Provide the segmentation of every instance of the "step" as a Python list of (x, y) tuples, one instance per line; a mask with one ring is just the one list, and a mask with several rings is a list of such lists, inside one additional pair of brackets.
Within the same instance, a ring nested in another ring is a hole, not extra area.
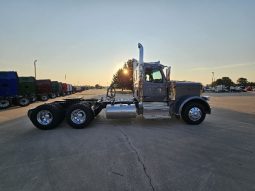
[(171, 118), (169, 114), (169, 106), (164, 102), (146, 102), (144, 103), (143, 104), (143, 117), (146, 119), (167, 119)]

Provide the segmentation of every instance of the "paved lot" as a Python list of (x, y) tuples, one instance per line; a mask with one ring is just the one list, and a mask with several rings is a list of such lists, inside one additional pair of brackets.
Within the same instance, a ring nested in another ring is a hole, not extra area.
[[(217, 94), (212, 96), (211, 103), (213, 108), (212, 115), (208, 115), (205, 121), (200, 126), (190, 126), (176, 119), (168, 120), (144, 120), (140, 118), (129, 120), (106, 120), (103, 113), (91, 123), (89, 128), (78, 130), (72, 129), (64, 122), (56, 129), (48, 131), (43, 131), (36, 129), (25, 115), (27, 108), (19, 108), (0, 112), (0, 116), (5, 116), (0, 123), (0, 190), (17, 190), (21, 191), (44, 190), (58, 191), (87, 190), (169, 190), (246, 190), (255, 190), (255, 93), (247, 96), (237, 96), (238, 94), (230, 96)], [(17, 113), (10, 118), (8, 113)], [(250, 109), (243, 109), (248, 105)], [(102, 92), (93, 92), (98, 95)]]

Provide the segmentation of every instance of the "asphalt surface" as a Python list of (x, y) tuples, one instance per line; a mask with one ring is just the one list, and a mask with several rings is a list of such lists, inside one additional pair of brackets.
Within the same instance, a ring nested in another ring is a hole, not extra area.
[[(140, 191), (145, 190), (167, 190), (196, 190), (232, 190), (255, 190), (255, 116), (253, 112), (247, 113), (235, 111), (226, 107), (222, 108), (217, 99), (212, 101), (212, 115), (208, 115), (203, 123), (197, 126), (187, 125), (180, 120), (175, 119), (165, 120), (145, 120), (140, 117), (130, 120), (111, 120), (105, 119), (103, 111), (86, 129), (73, 129), (64, 122), (56, 129), (47, 131), (38, 130), (34, 127), (21, 108), (23, 115), (4, 121), (0, 123), (0, 190), (36, 191), (45, 190), (55, 191), (90, 190), (136, 190)], [(1, 111), (0, 115), (4, 115), (5, 111)]]

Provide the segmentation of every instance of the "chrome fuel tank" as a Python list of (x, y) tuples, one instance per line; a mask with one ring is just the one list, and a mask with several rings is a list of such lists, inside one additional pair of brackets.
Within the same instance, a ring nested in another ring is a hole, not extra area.
[(106, 112), (105, 110), (106, 116), (106, 118), (110, 119), (114, 119), (129, 118), (136, 118), (137, 114), (137, 112), (135, 104), (113, 104), (115, 105), (108, 104), (106, 107)]

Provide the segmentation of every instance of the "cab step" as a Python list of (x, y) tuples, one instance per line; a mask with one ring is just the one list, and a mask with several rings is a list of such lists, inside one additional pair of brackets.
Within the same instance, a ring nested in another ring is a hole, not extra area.
[(164, 102), (144, 102), (143, 105), (143, 117), (146, 119), (170, 119), (171, 117), (169, 113), (169, 106)]

